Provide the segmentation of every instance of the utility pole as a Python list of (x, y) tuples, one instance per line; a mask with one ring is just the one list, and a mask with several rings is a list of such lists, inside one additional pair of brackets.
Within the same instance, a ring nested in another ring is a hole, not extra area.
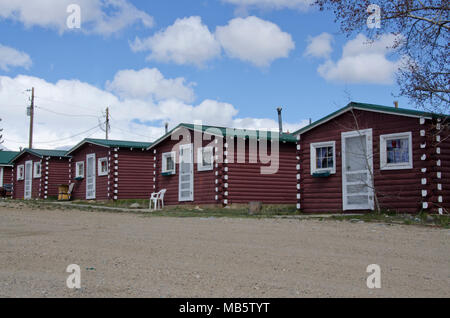
[(109, 113), (109, 107), (107, 107), (106, 110), (106, 130), (105, 128), (106, 136), (106, 140), (108, 140), (109, 136), (109, 120), (110, 122)]
[(31, 103), (29, 112), (30, 120), (29, 139), (29, 149), (32, 149), (33, 143), (33, 133), (34, 115), (34, 87), (32, 87), (31, 93), (32, 91), (31, 99)]

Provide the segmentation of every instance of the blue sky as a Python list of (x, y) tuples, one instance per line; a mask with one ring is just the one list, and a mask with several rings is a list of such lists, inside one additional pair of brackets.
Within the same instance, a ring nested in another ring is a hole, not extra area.
[[(352, 100), (391, 106), (396, 98), (402, 107), (408, 107), (406, 99), (392, 97), (399, 92), (394, 80), (394, 69), (401, 59), (385, 48), (393, 40), (388, 36), (371, 45), (367, 44), (363, 35), (342, 36), (331, 13), (309, 9), (281, 0), (260, 0), (189, 1), (181, 0), (149, 1), (132, 0), (94, 0), (99, 5), (93, 9), (85, 4), (86, 0), (65, 2), (79, 4), (81, 9), (81, 30), (68, 30), (64, 23), (68, 15), (61, 3), (48, 7), (38, 5), (39, 1), (7, 1), (0, 0), (0, 106), (7, 148), (16, 149), (27, 140), (27, 118), (25, 114), (28, 93), (23, 92), (29, 86), (36, 86), (37, 105), (45, 109), (37, 109), (36, 143), (41, 147), (72, 145), (87, 134), (71, 137), (95, 126), (104, 108), (111, 105), (113, 137), (142, 140), (146, 136), (154, 140), (162, 131), (162, 122), (168, 121), (173, 125), (180, 121), (189, 122), (200, 120), (207, 123), (255, 128), (274, 128), (276, 124), (276, 106), (283, 106), (286, 127), (291, 130), (299, 128), (310, 118), (316, 120), (346, 105), (350, 96)], [(174, 33), (182, 37), (190, 26), (194, 27), (185, 37), (195, 37), (194, 47), (178, 48)], [(149, 73), (141, 70), (152, 70), (152, 74), (159, 73), (163, 79), (155, 88), (147, 92), (145, 86)], [(204, 50), (205, 58), (198, 57), (196, 53), (200, 46)], [(100, 138), (104, 133), (98, 128), (92, 135)], [(119, 71), (131, 71), (118, 78)], [(71, 113), (87, 117), (70, 118)], [(136, 38), (143, 44), (137, 49)], [(187, 27), (176, 23), (182, 19)], [(34, 2), (37, 8), (26, 8)], [(272, 33), (264, 39), (265, 30)], [(109, 1), (116, 6), (104, 6)], [(172, 58), (175, 53), (180, 59)]]

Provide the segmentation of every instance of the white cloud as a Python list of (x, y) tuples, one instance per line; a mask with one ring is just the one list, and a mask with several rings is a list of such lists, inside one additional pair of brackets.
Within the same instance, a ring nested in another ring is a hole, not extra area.
[(28, 69), (32, 65), (32, 61), (29, 55), (25, 53), (10, 47), (4, 46), (0, 44), (0, 69), (4, 71), (8, 71), (12, 67), (22, 67)]
[(263, 9), (295, 9), (306, 10), (315, 0), (223, 0), (224, 2), (236, 5), (240, 7), (251, 7)]
[[(137, 88), (135, 97), (118, 96), (111, 92), (77, 80), (62, 80), (52, 83), (36, 77), (20, 75), (16, 77), (0, 76), (0, 105), (2, 105), (1, 124), (5, 141), (4, 146), (10, 149), (16, 149), (27, 146), (29, 120), (25, 111), (28, 104), (28, 93), (22, 94), (26, 88), (35, 87), (36, 102), (34, 141), (35, 147), (44, 148), (60, 148), (75, 145), (83, 138), (88, 137), (104, 138), (105, 134), (99, 128), (95, 128), (102, 119), (102, 112), (109, 105), (111, 116), (111, 139), (152, 141), (160, 137), (164, 132), (161, 122), (169, 122), (171, 128), (182, 122), (192, 123), (200, 120), (204, 124), (243, 128), (254, 128), (275, 129), (279, 126), (275, 119), (253, 118), (239, 118), (237, 109), (231, 104), (208, 99), (194, 105), (174, 98), (160, 100), (156, 102), (150, 98), (138, 97), (141, 92)], [(299, 128), (304, 123), (285, 123), (285, 127), (292, 131)], [(156, 95), (160, 94), (156, 89), (150, 93)]]
[(70, 4), (77, 3), (81, 8), (81, 32), (109, 35), (139, 22), (146, 27), (152, 27), (154, 22), (152, 17), (146, 13), (138, 9), (126, 0), (31, 0), (0, 0), (0, 19), (9, 19), (22, 23), (27, 27), (37, 26), (47, 28), (55, 29), (62, 33), (68, 30), (66, 23), (70, 13), (67, 13), (67, 9)]
[(395, 35), (389, 34), (383, 35), (379, 39), (372, 42), (361, 33), (356, 38), (346, 43), (343, 49), (343, 53), (341, 59), (336, 62), (329, 60), (319, 66), (318, 71), (321, 76), (330, 81), (341, 81), (349, 83), (361, 83), (384, 84), (389, 84), (393, 83), (395, 72), (402, 66), (402, 57), (395, 61), (390, 60), (385, 56), (393, 51), (392, 47), (398, 39)]
[(275, 59), (288, 57), (290, 51), (296, 47), (289, 33), (284, 32), (274, 23), (252, 16), (245, 18), (237, 18), (230, 21), (227, 26), (223, 26), (217, 27), (216, 36), (228, 55), (233, 58), (237, 58), (244, 61), (247, 61), (257, 66), (262, 67), (270, 65)]
[(193, 64), (198, 66), (202, 66), (208, 61), (220, 55), (221, 49), (213, 34), (209, 30), (207, 26), (203, 24), (201, 18), (196, 16), (176, 20), (174, 24), (148, 38), (142, 40), (138, 37), (131, 45), (132, 50), (136, 52), (143, 51), (150, 51), (151, 53), (148, 57), (149, 60), (154, 60), (162, 62), (173, 62), (177, 64)]
[(334, 49), (332, 47), (333, 37), (331, 34), (325, 32), (315, 37), (308, 37), (308, 45), (304, 53), (304, 56), (307, 56), (321, 58), (328, 58)]
[(158, 100), (174, 98), (187, 102), (192, 102), (195, 96), (192, 87), (195, 84), (191, 83), (186, 85), (186, 81), (184, 78), (166, 79), (158, 69), (154, 68), (150, 69), (146, 68), (138, 71), (132, 70), (124, 70), (117, 72), (112, 82), (107, 82), (106, 86), (108, 90), (116, 93), (120, 96), (126, 98), (141, 98), (139, 99), (151, 98)]

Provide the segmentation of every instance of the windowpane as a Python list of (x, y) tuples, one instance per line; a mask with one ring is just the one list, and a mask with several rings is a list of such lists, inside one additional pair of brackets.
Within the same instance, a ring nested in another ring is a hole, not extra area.
[(324, 169), (333, 168), (334, 166), (334, 160), (333, 147), (319, 147), (321, 148), (316, 148), (317, 169)]
[(387, 162), (388, 164), (393, 163), (391, 164), (400, 163), (409, 163), (409, 141), (408, 137), (403, 139), (397, 139), (387, 140), (386, 145), (387, 149)]
[(166, 169), (169, 170), (173, 170), (174, 168), (174, 162), (172, 157), (170, 156), (169, 156), (165, 159), (167, 160), (166, 163)]

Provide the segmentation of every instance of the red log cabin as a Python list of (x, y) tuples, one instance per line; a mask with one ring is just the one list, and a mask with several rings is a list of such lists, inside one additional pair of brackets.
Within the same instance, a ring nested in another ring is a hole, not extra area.
[(153, 191), (153, 161), (147, 148), (152, 144), (148, 142), (141, 142), (95, 139), (85, 139), (66, 153), (71, 156), (67, 171), (66, 179), (75, 184), (71, 199), (78, 200), (108, 200), (131, 199), (148, 199)]
[(14, 164), (13, 173), (13, 199), (46, 199), (50, 197), (56, 197), (58, 194), (58, 186), (62, 184), (67, 184), (67, 167), (69, 158), (66, 155), (66, 151), (54, 150), (30, 149), (24, 149), (10, 161)]
[(19, 152), (9, 151), (5, 151), (1, 150), (0, 153), (0, 188), (12, 188), (13, 182), (12, 175), (13, 165), (10, 161), (19, 154)]
[(406, 213), (416, 213), (423, 210), (441, 214), (450, 212), (450, 143), (448, 126), (448, 115), (438, 115), (412, 110), (361, 103), (352, 103), (334, 113), (294, 133), (297, 138), (297, 208), (307, 213), (369, 211), (378, 209)]
[(153, 143), (149, 148), (153, 157), (154, 165), (154, 193), (166, 188), (165, 205), (217, 205), (226, 206), (240, 204), (246, 204), (252, 201), (256, 201), (265, 204), (289, 204), (295, 206), (296, 202), (296, 140), (291, 134), (233, 129), (220, 127), (186, 124), (181, 124)]

